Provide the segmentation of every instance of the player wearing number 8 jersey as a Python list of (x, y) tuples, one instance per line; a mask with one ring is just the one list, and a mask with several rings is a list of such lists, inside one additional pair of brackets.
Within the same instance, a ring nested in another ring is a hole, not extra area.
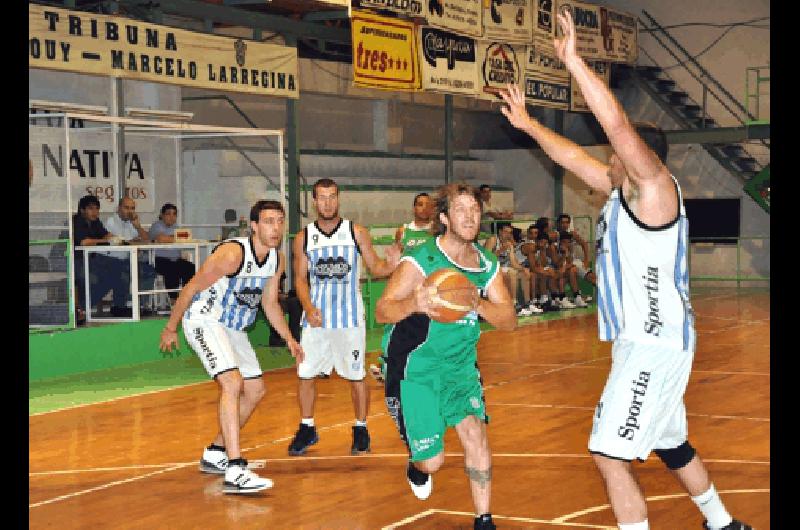
[(254, 205), (250, 214), (252, 235), (248, 238), (237, 238), (225, 241), (218, 245), (181, 292), (161, 336), (160, 348), (167, 352), (177, 345), (177, 326), (180, 321), (187, 341), (199, 357), (208, 373), (220, 386), (219, 409), (220, 432), (203, 454), (199, 467), (205, 472), (225, 475), (223, 489), (224, 493), (252, 493), (271, 487), (272, 481), (257, 476), (247, 468), (247, 461), (241, 456), (239, 436), (240, 431), (265, 393), (259, 362), (244, 330), (254, 322), (260, 304), (273, 327), (286, 341), (292, 355), (302, 362), (303, 350), (292, 337), (278, 301), (279, 279), (285, 268), (285, 259), (278, 248), (284, 234), (284, 209), (277, 201), (261, 200)]
[[(487, 418), (480, 375), (476, 363), (476, 346), (480, 333), (478, 315), (499, 329), (510, 330), (516, 327), (516, 316), (511, 298), (498, 274), (498, 263), (493, 255), (475, 243), (480, 224), (481, 204), (475, 189), (462, 183), (442, 187), (437, 197), (436, 208), (439, 235), (403, 257), (376, 306), (376, 320), (390, 325), (383, 345), (388, 357), (385, 394), (387, 407), (410, 453), (406, 474), (413, 492), (420, 499), (426, 499), (431, 493), (433, 475), (444, 462), (444, 435), (447, 427), (454, 427), (465, 450), (465, 469), (469, 478), (476, 515), (474, 528), (487, 529), (494, 528), (489, 510), (491, 491), (491, 458), (486, 429)], [(437, 322), (439, 298), (422, 285), (426, 277), (443, 268), (454, 268), (467, 277), (482, 294), (473, 300), (473, 310), (460, 320), (452, 323)]]

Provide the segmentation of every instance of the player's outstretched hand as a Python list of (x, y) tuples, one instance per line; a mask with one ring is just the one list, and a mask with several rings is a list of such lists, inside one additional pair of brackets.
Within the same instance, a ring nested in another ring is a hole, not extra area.
[(291, 354), (295, 359), (296, 364), (300, 365), (299, 364), (303, 362), (305, 355), (301, 345), (296, 341), (293, 338), (287, 341), (287, 346)]
[(501, 112), (509, 121), (514, 127), (523, 130), (527, 128), (531, 120), (525, 106), (525, 98), (518, 86), (507, 83), (507, 88), (498, 90), (500, 95), (507, 105), (501, 107)]
[(568, 65), (571, 60), (578, 57), (576, 47), (576, 35), (575, 26), (570, 9), (560, 8), (557, 17), (558, 25), (561, 30), (561, 37), (554, 38), (554, 45), (557, 57), (563, 62)]
[(311, 310), (306, 310), (306, 319), (311, 327), (322, 327), (322, 315), (320, 310), (313, 305)]
[(173, 349), (177, 350), (178, 345), (177, 330), (173, 331), (165, 327), (161, 333), (160, 342), (160, 351), (167, 353), (171, 353)]
[(437, 295), (438, 291), (436, 287), (420, 284), (415, 289), (415, 294), (414, 292), (416, 308), (415, 312), (423, 313), (433, 318), (439, 316), (439, 313), (435, 301), (438, 297)]

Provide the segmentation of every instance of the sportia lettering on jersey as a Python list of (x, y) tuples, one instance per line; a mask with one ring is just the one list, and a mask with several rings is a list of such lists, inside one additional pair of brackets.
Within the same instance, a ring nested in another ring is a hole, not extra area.
[(613, 189), (600, 215), (597, 226), (596, 250), (598, 293), (598, 326), (600, 340), (613, 340), (619, 337), (634, 341), (658, 344), (686, 351), (693, 350), (696, 338), (694, 327), (694, 314), (689, 300), (687, 248), (688, 236), (688, 224), (679, 185), (673, 177), (678, 195), (678, 210), (673, 221), (661, 227), (648, 227), (637, 219), (626, 202), (620, 188)]
[(213, 249), (227, 243), (237, 243), (243, 248), (243, 259), (237, 274), (222, 277), (209, 287), (194, 296), (191, 304), (184, 318), (216, 321), (234, 330), (242, 330), (252, 324), (255, 320), (265, 287), (268, 279), (275, 275), (278, 267), (278, 252), (275, 248), (270, 251), (262, 263), (257, 261), (250, 237), (228, 239)]
[[(323, 328), (349, 328), (363, 325), (363, 302), (361, 296), (359, 282), (359, 251), (354, 232), (353, 222), (342, 218), (336, 228), (330, 233), (323, 232), (315, 221), (304, 228), (305, 250), (308, 261), (308, 279), (312, 304), (321, 311)], [(304, 314), (302, 321), (302, 327), (309, 327)]]

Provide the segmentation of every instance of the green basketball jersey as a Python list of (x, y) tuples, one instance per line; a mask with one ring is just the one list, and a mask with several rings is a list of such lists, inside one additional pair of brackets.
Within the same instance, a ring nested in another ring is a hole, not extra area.
[[(480, 330), (477, 313), (472, 311), (455, 323), (441, 323), (431, 319), (427, 315), (416, 313), (393, 325), (386, 325), (383, 344), (384, 353), (392, 359), (395, 366), (402, 365), (406, 376), (418, 375), (423, 376), (433, 370), (455, 374), (475, 371), (476, 345), (480, 335)], [(488, 285), (498, 271), (498, 263), (495, 256), (478, 245), (473, 244), (479, 254), (480, 266), (474, 269), (461, 267), (452, 261), (440, 248), (436, 237), (417, 247), (401, 259), (413, 262), (427, 276), (441, 268), (453, 268), (464, 274), (478, 289), (481, 295), (485, 294)]]
[(403, 235), (401, 241), (404, 251), (405, 256), (418, 246), (423, 244), (434, 237), (430, 228), (424, 229), (417, 228), (413, 222), (404, 224)]

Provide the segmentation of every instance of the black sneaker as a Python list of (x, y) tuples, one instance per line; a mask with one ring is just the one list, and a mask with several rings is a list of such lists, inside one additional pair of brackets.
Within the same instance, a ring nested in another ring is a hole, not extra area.
[(294, 438), (288, 449), (289, 455), (296, 456), (300, 456), (304, 454), (310, 446), (316, 444), (319, 440), (315, 427), (306, 425), (301, 423), (299, 428), (296, 433)]
[(407, 465), (407, 479), (412, 491), (417, 498), (421, 500), (427, 499), (430, 495), (432, 491), (432, 476), (419, 470), (409, 461)]
[(484, 514), (474, 519), (474, 530), (496, 530), (496, 527), (492, 520), (491, 514)]
[(370, 452), (370, 437), (366, 426), (353, 426), (353, 441), (351, 449), (351, 454), (354, 455)]
[[(750, 526), (735, 519), (733, 519), (731, 523), (724, 527), (718, 530), (752, 530), (754, 529)], [(707, 521), (704, 521), (703, 526), (704, 530), (710, 530)]]

